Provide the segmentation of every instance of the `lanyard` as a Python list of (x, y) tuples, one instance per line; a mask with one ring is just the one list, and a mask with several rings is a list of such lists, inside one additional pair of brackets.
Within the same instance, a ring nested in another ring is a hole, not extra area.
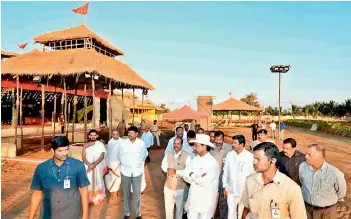
[[(52, 171), (54, 176), (58, 181), (59, 182), (63, 181), (65, 180), (60, 180), (56, 175), (54, 170), (52, 166)], [(65, 178), (68, 178), (69, 167), (70, 167), (68, 164), (66, 176)]]

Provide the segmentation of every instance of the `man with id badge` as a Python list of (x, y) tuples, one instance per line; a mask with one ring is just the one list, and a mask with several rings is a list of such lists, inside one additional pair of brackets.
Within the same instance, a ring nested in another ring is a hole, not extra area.
[(241, 203), (243, 204), (244, 208), (242, 215), (242, 219), (250, 218), (251, 219), (257, 219), (261, 218), (268, 219), (307, 219), (307, 216), (300, 187), (292, 180), (278, 170), (278, 161), (279, 151), (276, 145), (270, 142), (264, 142), (257, 145), (254, 149), (254, 158), (253, 162), (255, 173), (247, 177), (242, 194)]
[(38, 165), (35, 171), (31, 186), (32, 194), (30, 208), (29, 219), (33, 219), (41, 204), (41, 209), (40, 218), (47, 219), (64, 219), (68, 218), (73, 219), (88, 219), (88, 187), (89, 183), (83, 162), (70, 157), (68, 157), (69, 151), (69, 142), (66, 136), (56, 136), (51, 141), (53, 156), (54, 157)]

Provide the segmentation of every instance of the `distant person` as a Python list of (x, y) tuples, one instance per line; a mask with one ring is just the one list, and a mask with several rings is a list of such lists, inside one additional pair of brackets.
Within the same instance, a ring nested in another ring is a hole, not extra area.
[(204, 134), (205, 133), (204, 129), (200, 127), (200, 128), (197, 129), (197, 134)]
[(270, 124), (271, 134), (271, 138), (274, 138), (275, 140), (276, 136), (276, 126), (277, 126), (275, 122), (274, 121), (273, 119), (272, 122)]
[[(151, 146), (152, 147), (154, 143), (154, 138), (151, 132), (150, 131), (149, 125), (145, 127), (145, 132), (142, 134), (141, 139), (142, 140), (144, 141), (146, 147), (148, 152), (149, 152)], [(146, 163), (149, 163), (150, 161), (150, 156), (149, 153), (146, 159)]]
[(186, 133), (189, 131), (189, 124), (186, 123), (184, 126), (184, 129)]
[(252, 139), (253, 141), (257, 140), (258, 125), (256, 120), (254, 123), (254, 124), (251, 125), (252, 133)]
[(280, 157), (280, 164), (279, 171), (286, 175), (294, 181), (300, 186), (301, 186), (301, 184), (299, 178), (299, 167), (301, 163), (305, 161), (305, 154), (297, 150), (296, 149), (297, 144), (295, 139), (291, 138), (288, 138), (283, 141), (282, 151), (279, 153)]
[[(174, 139), (177, 138), (175, 137), (184, 138), (184, 128), (180, 126), (179, 125), (176, 129), (176, 136), (172, 137), (168, 142), (167, 146), (165, 150), (165, 154), (168, 153), (168, 152), (173, 150), (173, 145)], [(185, 142), (183, 138), (183, 147)]]
[(257, 133), (258, 139), (252, 142), (250, 146), (250, 151), (253, 151), (254, 147), (259, 144), (265, 142), (271, 142), (275, 144), (276, 143), (272, 140), (268, 139), (268, 131), (265, 129), (260, 129)]
[(299, 178), (302, 185), (301, 190), (305, 203), (308, 219), (321, 219), (319, 218), (333, 219), (337, 219), (337, 202), (343, 201), (346, 195), (347, 189), (346, 180), (345, 182), (344, 174), (334, 166), (325, 161), (325, 151), (324, 147), (318, 144), (313, 144), (308, 146), (306, 154), (306, 162), (301, 163), (299, 170)]
[(284, 133), (286, 126), (285, 128), (285, 123), (282, 121), (281, 120), (280, 127), (280, 140), (284, 139)]
[(154, 120), (153, 123), (153, 125), (151, 125), (150, 129), (154, 137), (155, 138), (156, 138), (157, 147), (161, 148), (160, 147), (160, 142), (159, 138), (160, 134), (160, 130), (157, 124), (157, 120)]
[(261, 129), (266, 129), (266, 121), (264, 119), (261, 124)]
[(105, 146), (102, 142), (97, 140), (99, 135), (95, 129), (90, 130), (88, 135), (89, 141), (88, 143), (84, 144), (82, 152), (82, 159), (84, 163), (87, 170), (87, 174), (90, 184), (88, 188), (89, 192), (89, 201), (97, 205), (101, 205), (105, 199), (106, 196), (105, 191), (105, 186), (103, 177), (105, 164), (105, 157), (107, 152)]
[(121, 162), (121, 175), (123, 191), (124, 215), (124, 219), (130, 218), (131, 214), (131, 208), (130, 204), (131, 198), (131, 192), (133, 188), (133, 198), (135, 215), (137, 219), (141, 219), (141, 201), (142, 179), (144, 171), (144, 166), (145, 160), (148, 154), (145, 144), (141, 139), (137, 138), (138, 130), (136, 126), (132, 126), (128, 128), (128, 139), (125, 139), (121, 145), (120, 150), (119, 148), (118, 158)]
[(217, 131), (211, 130), (209, 134), (210, 136), (210, 141), (211, 143), (215, 143), (215, 132)]
[(34, 219), (37, 212), (40, 206), (40, 218), (48, 219), (53, 218), (86, 219), (88, 219), (89, 210), (88, 195), (88, 190), (89, 182), (83, 162), (80, 161), (69, 156), (69, 141), (66, 136), (55, 136), (51, 142), (51, 150), (53, 154), (53, 157), (37, 166), (33, 178), (31, 186), (32, 194), (29, 213), (29, 219)]

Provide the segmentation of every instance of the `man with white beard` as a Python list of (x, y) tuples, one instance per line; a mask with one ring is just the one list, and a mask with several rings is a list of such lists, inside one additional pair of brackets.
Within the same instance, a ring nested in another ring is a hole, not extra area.
[(228, 209), (228, 219), (241, 219), (242, 214), (244, 207), (240, 202), (242, 191), (245, 184), (246, 177), (255, 172), (253, 168), (253, 154), (245, 149), (245, 145), (246, 141), (244, 135), (236, 135), (232, 137), (233, 141), (232, 145), (234, 150), (229, 152), (226, 157), (226, 161), (224, 165), (223, 178), (223, 194), (227, 197)]
[(111, 199), (116, 199), (118, 196), (118, 192), (120, 188), (121, 181), (120, 172), (120, 162), (117, 156), (118, 156), (118, 150), (120, 146), (123, 139), (119, 137), (119, 134), (117, 130), (112, 131), (112, 139), (109, 140), (107, 148), (106, 163), (108, 169), (108, 173), (105, 177), (105, 181), (107, 189), (111, 194)]
[(188, 219), (208, 219), (212, 218), (215, 210), (216, 204), (216, 200), (218, 189), (219, 169), (219, 165), (215, 158), (209, 153), (210, 149), (215, 147), (210, 141), (210, 136), (202, 134), (197, 134), (195, 140), (191, 140), (190, 143), (195, 143), (195, 149), (198, 154), (185, 169), (184, 180), (191, 184), (190, 189), (188, 200), (189, 207), (188, 208)]

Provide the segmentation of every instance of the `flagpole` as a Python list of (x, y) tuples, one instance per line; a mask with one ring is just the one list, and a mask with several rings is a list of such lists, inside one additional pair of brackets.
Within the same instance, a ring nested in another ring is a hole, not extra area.
[(83, 23), (86, 27), (87, 19), (87, 15), (88, 15), (87, 13), (84, 17), (84, 23)]

